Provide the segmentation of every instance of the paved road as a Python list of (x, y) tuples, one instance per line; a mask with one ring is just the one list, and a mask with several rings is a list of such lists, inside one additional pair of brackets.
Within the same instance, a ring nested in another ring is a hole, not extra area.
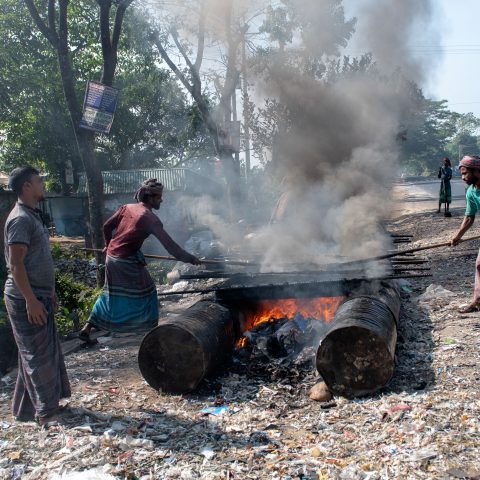
[[(440, 181), (428, 180), (429, 181), (397, 184), (394, 188), (394, 193), (395, 197), (402, 202), (401, 208), (395, 210), (395, 215), (410, 213), (417, 213), (423, 211), (435, 211), (438, 207), (438, 197), (440, 185)], [(451, 181), (452, 187), (452, 201), (451, 208), (454, 215), (461, 216), (465, 207), (465, 185), (463, 181), (459, 179), (455, 179)]]

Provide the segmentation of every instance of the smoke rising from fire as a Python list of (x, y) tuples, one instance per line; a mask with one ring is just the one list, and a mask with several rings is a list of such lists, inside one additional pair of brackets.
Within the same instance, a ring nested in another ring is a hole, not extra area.
[[(398, 168), (398, 131), (412, 105), (408, 90), (408, 79), (419, 80), (424, 78), (424, 65), (411, 55), (406, 47), (412, 35), (422, 26), (425, 39), (432, 13), (431, 0), (399, 2), (393, 1), (385, 2), (363, 1), (358, 13), (356, 28), (362, 33), (362, 44), (379, 56), (379, 67), (385, 66), (388, 72), (385, 76), (375, 68), (349, 73), (333, 83), (318, 81), (296, 69), (278, 65), (273, 66), (265, 94), (277, 98), (290, 112), (290, 126), (279, 141), (277, 161), (280, 174), (284, 177), (289, 199), (281, 206), (278, 223), (270, 226), (257, 238), (256, 250), (266, 251), (265, 266), (267, 270), (282, 269), (285, 259), (322, 264), (339, 257), (357, 258), (374, 256), (386, 250), (389, 242), (380, 226), (390, 212), (392, 203), (392, 180)], [(293, 1), (298, 5), (327, 9), (339, 3), (331, 0)], [(317, 46), (326, 38), (320, 30), (315, 40), (315, 29), (309, 29), (309, 45)], [(311, 53), (308, 48), (302, 54), (308, 57)]]
[[(256, 81), (251, 90), (258, 106), (262, 108), (265, 98), (275, 98), (289, 113), (288, 120), (275, 139), (275, 171), (283, 192), (275, 222), (261, 229), (244, 248), (264, 254), (264, 270), (285, 270), (285, 263), (324, 264), (342, 257), (353, 258), (370, 257), (384, 252), (390, 243), (381, 225), (392, 209), (392, 181), (398, 169), (399, 132), (412, 104), (407, 81), (422, 82), (433, 63), (416, 57), (409, 48), (414, 38), (418, 41), (432, 40), (435, 33), (433, 27), (433, 0), (387, 0), (380, 2), (369, 0), (351, 1), (357, 19), (344, 15), (342, 0), (289, 0), (278, 4), (288, 4), (303, 27), (286, 48), (298, 52), (298, 59), (285, 60), (285, 53), (274, 52), (264, 61), (268, 65), (262, 75), (250, 75), (250, 83)], [(346, 52), (364, 53), (373, 52), (373, 63), (370, 68), (346, 70), (335, 78), (312, 74), (307, 65), (309, 59), (316, 58), (321, 69), (330, 59), (339, 57), (344, 47)], [(206, 214), (204, 210), (200, 220), (222, 236), (226, 244), (240, 237), (240, 232), (231, 230), (218, 216)], [(207, 0), (208, 22), (224, 18), (227, 1)], [(241, 24), (245, 11), (257, 2), (235, 0), (233, 14), (238, 15), (237, 24)], [(219, 42), (224, 39), (225, 31), (217, 28)]]

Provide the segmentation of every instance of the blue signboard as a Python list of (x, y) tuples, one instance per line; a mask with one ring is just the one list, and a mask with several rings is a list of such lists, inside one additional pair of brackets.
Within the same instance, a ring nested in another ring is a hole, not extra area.
[(88, 81), (84, 102), (82, 120), (81, 118), (80, 127), (102, 133), (108, 134), (111, 128), (117, 104), (119, 90), (115, 88), (104, 85), (98, 82)]

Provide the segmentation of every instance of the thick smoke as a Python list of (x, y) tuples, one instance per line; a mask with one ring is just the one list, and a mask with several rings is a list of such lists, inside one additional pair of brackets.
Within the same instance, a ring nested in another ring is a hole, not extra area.
[(436, 56), (427, 56), (416, 53), (422, 45), (439, 43), (435, 40), (439, 35), (438, 26), (440, 22), (432, 20), (435, 16), (438, 21), (439, 14), (433, 9), (433, 1), (429, 0), (387, 0), (380, 2), (369, 0), (350, 0), (354, 13), (360, 17), (356, 30), (355, 39), (356, 48), (366, 49), (372, 52), (380, 68), (388, 73), (400, 67), (402, 71), (410, 80), (421, 83), (426, 80), (426, 75), (431, 73), (438, 64), (440, 58)]
[[(280, 208), (278, 223), (268, 227), (258, 236), (256, 249), (266, 252), (264, 264), (267, 270), (285, 269), (285, 264), (293, 262), (323, 264), (346, 257), (353, 258), (371, 257), (384, 252), (389, 243), (381, 224), (389, 215), (392, 203), (392, 181), (398, 167), (398, 134), (402, 122), (411, 105), (405, 78), (416, 80), (424, 78), (423, 65), (408, 53), (407, 47), (410, 37), (422, 26), (425, 33), (428, 29), (431, 11), (430, 0), (403, 2), (363, 2), (363, 8), (359, 9), (357, 28), (364, 33), (362, 41), (371, 51), (378, 52), (380, 62), (397, 72), (396, 76), (383, 77), (372, 71), (353, 73), (331, 84), (314, 80), (296, 70), (284, 67), (274, 68), (270, 76), (268, 96), (272, 95), (290, 110), (290, 128), (280, 141), (278, 159), (280, 172), (283, 176), (288, 198)], [(329, 0), (312, 0), (309, 7), (324, 9), (337, 3)], [(318, 46), (325, 37), (323, 32), (319, 32), (318, 43), (314, 40), (315, 29), (309, 29), (309, 44)]]
[[(283, 191), (275, 222), (261, 229), (244, 249), (263, 253), (265, 270), (286, 270), (291, 263), (323, 264), (342, 259), (369, 257), (384, 253), (390, 243), (381, 225), (392, 209), (392, 181), (398, 169), (398, 135), (403, 120), (411, 107), (406, 80), (421, 82), (432, 65), (415, 57), (409, 50), (413, 36), (424, 41), (432, 32), (432, 0), (360, 0), (354, 4), (357, 18), (345, 18), (341, 0), (288, 0), (288, 4), (296, 10), (297, 18), (304, 22), (303, 33), (295, 38), (293, 47), (299, 51), (299, 60), (296, 65), (275, 55), (268, 61), (268, 80), (254, 86), (255, 95), (261, 107), (265, 98), (274, 98), (289, 111), (288, 126), (276, 144), (275, 169)], [(363, 53), (372, 52), (376, 67), (343, 75), (333, 81), (326, 81), (308, 73), (302, 60), (322, 55), (325, 63), (344, 49), (360, 48)], [(218, 217), (202, 212), (202, 219), (230, 245), (233, 236), (238, 241), (240, 234), (229, 229)], [(209, 19), (224, 18), (226, 1), (208, 0)], [(243, 13), (249, 2), (236, 1), (234, 11)], [(225, 32), (218, 29), (219, 41)]]

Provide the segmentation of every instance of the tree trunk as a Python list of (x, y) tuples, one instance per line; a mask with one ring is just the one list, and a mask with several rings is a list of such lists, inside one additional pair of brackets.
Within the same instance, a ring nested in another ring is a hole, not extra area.
[[(82, 114), (82, 110), (77, 98), (75, 90), (73, 73), (68, 48), (60, 46), (58, 50), (58, 57), (64, 93), (72, 124), (82, 164), (85, 171), (88, 196), (88, 219), (87, 223), (92, 247), (96, 249), (103, 249), (103, 214), (104, 210), (103, 193), (103, 180), (102, 175), (95, 158), (94, 146), (95, 136), (93, 132), (79, 128), (79, 126)], [(104, 284), (104, 277), (103, 270), (97, 269), (97, 286), (100, 287)], [(104, 262), (103, 254), (97, 252), (96, 256), (97, 266)]]
[[(94, 146), (94, 133), (86, 130), (79, 130), (77, 136), (77, 141), (85, 170), (88, 198), (88, 206), (89, 232), (93, 249), (102, 249), (104, 244), (103, 233), (103, 214), (104, 210), (103, 187), (103, 181), (102, 174), (95, 157)], [(101, 287), (104, 282), (104, 269), (97, 268), (97, 287)], [(104, 253), (96, 252), (97, 267), (104, 263), (105, 257)]]

